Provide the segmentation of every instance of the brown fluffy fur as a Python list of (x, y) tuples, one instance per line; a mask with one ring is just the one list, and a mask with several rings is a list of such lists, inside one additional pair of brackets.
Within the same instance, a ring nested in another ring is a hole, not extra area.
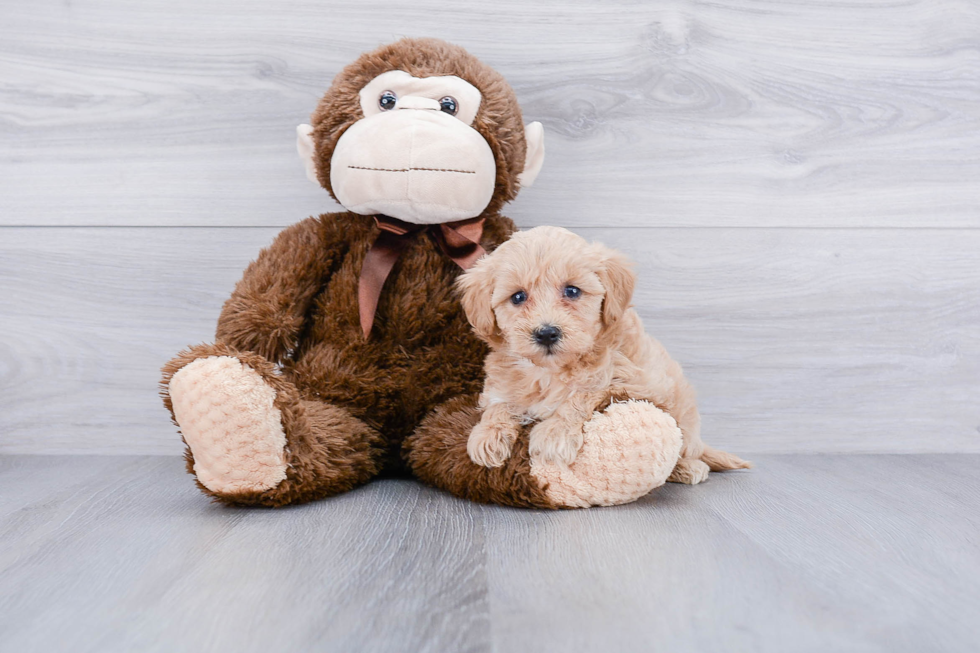
[(454, 399), (438, 409), (424, 421), (417, 431), (406, 442), (406, 450), (409, 463), (418, 478), (430, 484), (472, 501), (531, 508), (558, 508), (545, 494), (547, 487), (542, 487), (532, 479), (527, 434), (517, 438), (516, 445), (505, 464), (492, 468), (476, 465), (467, 457), (467, 435), (480, 420), (480, 411), (476, 408), (477, 394)]
[[(470, 321), (492, 348), (486, 362), (487, 379), (479, 402), (485, 413), (469, 437), (468, 452), (473, 461), (490, 468), (502, 466), (509, 458), (522, 423), (536, 422), (529, 435), (530, 456), (571, 465), (583, 443), (583, 427), (598, 406), (614, 397), (649, 401), (674, 417), (684, 436), (681, 457), (670, 480), (697, 484), (707, 476), (709, 466), (716, 471), (750, 466), (736, 457), (704, 446), (700, 437), (700, 420), (693, 389), (660, 343), (646, 334), (637, 312), (630, 308), (635, 278), (628, 260), (621, 254), (556, 227), (541, 227), (517, 234), (461, 277), (457, 283), (463, 291), (463, 304)], [(543, 326), (558, 327), (563, 337), (551, 348), (535, 342), (532, 333)], [(570, 287), (578, 288), (580, 296), (568, 298), (563, 292)], [(527, 299), (518, 305), (510, 299), (520, 291)]]
[[(383, 287), (370, 339), (364, 339), (359, 322), (357, 290), (363, 259), (379, 231), (370, 217), (338, 212), (305, 220), (285, 230), (246, 270), (219, 317), (215, 344), (202, 344), (183, 352), (165, 366), (161, 390), (166, 407), (173, 413), (167, 385), (176, 372), (194, 360), (213, 355), (234, 356), (258, 372), (276, 391), (275, 407), (281, 411), (286, 439), (287, 479), (273, 489), (241, 495), (218, 494), (199, 485), (203, 491), (224, 502), (276, 506), (319, 498), (349, 489), (379, 473), (404, 471), (406, 459), (424, 480), (477, 500), (550, 507), (542, 491), (529, 480), (527, 469), (515, 463), (513, 478), (485, 473), (466, 458), (465, 443), (473, 413), (458, 397), (475, 396), (482, 384), (486, 348), (469, 327), (452, 285), (461, 271), (424, 232), (413, 237)], [(483, 247), (491, 251), (514, 232), (513, 222), (497, 213), (504, 203), (515, 198), (526, 152), (521, 114), (513, 92), (500, 75), (458, 47), (430, 39), (406, 39), (362, 56), (339, 74), (312, 117), (319, 179), (329, 191), (329, 160), (340, 134), (362, 116), (356, 91), (378, 74), (399, 68), (417, 76), (456, 75), (475, 85), (484, 96), (473, 126), (487, 139), (497, 162), (496, 190), (485, 212)], [(463, 448), (442, 445), (456, 437)], [(188, 471), (193, 472), (193, 458), (188, 448)]]

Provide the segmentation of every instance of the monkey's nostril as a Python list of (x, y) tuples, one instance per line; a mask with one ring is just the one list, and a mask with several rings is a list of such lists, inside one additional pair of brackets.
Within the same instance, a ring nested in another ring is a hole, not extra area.
[(558, 327), (551, 325), (544, 325), (535, 330), (532, 334), (534, 340), (539, 344), (544, 345), (549, 347), (553, 345), (561, 339), (561, 331)]

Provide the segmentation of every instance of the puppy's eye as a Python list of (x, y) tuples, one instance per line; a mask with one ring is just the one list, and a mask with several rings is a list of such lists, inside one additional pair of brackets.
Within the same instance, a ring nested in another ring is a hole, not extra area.
[(525, 291), (518, 291), (512, 295), (510, 299), (512, 303), (516, 306), (523, 304), (527, 299), (527, 295)]
[(570, 285), (564, 288), (563, 294), (565, 298), (570, 299), (578, 299), (581, 295), (581, 290), (577, 287)]
[(395, 93), (389, 90), (390, 91), (384, 91), (379, 98), (379, 106), (384, 111), (388, 111), (395, 108), (397, 101), (397, 97)]

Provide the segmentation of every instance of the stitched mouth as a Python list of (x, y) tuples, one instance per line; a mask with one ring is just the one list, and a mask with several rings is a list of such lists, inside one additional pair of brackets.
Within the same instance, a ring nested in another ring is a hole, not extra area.
[(372, 171), (397, 172), (421, 171), (442, 172), (468, 174), (476, 174), (475, 171), (468, 170), (450, 169), (436, 168), (414, 167), (397, 169), (393, 169), (370, 167), (347, 165), (349, 169)]

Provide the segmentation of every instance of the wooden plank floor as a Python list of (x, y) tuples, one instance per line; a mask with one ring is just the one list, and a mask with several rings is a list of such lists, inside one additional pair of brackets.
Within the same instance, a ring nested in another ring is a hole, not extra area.
[(980, 637), (980, 488), (977, 455), (757, 455), (755, 471), (714, 476), (701, 487), (668, 486), (630, 506), (569, 512), (522, 511), (469, 504), (410, 481), (380, 481), (331, 500), (280, 510), (234, 509), (211, 504), (195, 490), (176, 457), (0, 456), (0, 649), (7, 651), (537, 651), (969, 651)]

